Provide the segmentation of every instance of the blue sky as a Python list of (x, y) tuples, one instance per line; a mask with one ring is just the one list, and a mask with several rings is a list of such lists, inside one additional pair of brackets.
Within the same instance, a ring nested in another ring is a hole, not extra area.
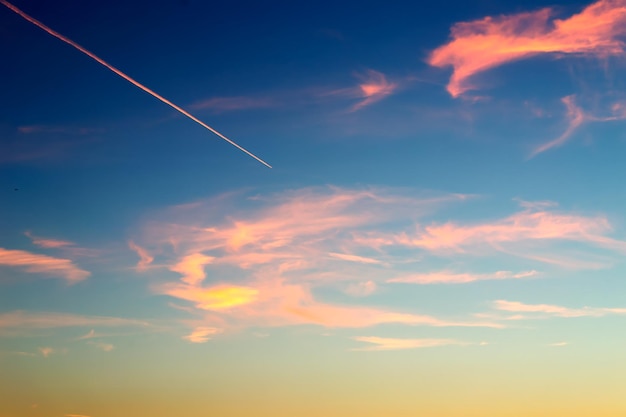
[[(191, 415), (289, 415), (306, 408), (311, 415), (395, 415), (470, 416), (585, 415), (600, 408), (604, 416), (624, 415), (623, 389), (615, 386), (625, 339), (619, 332), (626, 314), (623, 255), (626, 251), (624, 172), (626, 101), (624, 70), (626, 3), (622, 0), (565, 3), (482, 1), (433, 4), (366, 2), (256, 2), (144, 1), (60, 2), (15, 1), (18, 8), (187, 111), (273, 166), (268, 168), (78, 51), (5, 7), (0, 8), (1, 101), (0, 128), (0, 369), (13, 383), (0, 383), (0, 389), (12, 394), (0, 406), (0, 416)], [(503, 372), (514, 376), (508, 384), (498, 384)]]

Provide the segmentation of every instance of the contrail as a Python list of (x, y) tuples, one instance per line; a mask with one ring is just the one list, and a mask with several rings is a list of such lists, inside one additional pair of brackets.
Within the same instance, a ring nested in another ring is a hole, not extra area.
[(83, 53), (142, 90), (168, 105), (210, 131), (219, 137), (237, 148), (258, 161), (269, 168), (273, 168), (269, 164), (225, 136), (183, 109), (132, 78), (122, 72), (83, 47), (66, 37), (50, 28), (27, 14), (12, 4), (5, 0), (0, 0), (0, 3), (8, 8), (26, 20), (34, 24), (55, 37), (77, 49)]

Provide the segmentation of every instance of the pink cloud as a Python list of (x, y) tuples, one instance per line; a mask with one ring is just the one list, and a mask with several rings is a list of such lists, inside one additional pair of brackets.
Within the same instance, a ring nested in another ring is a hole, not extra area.
[(494, 273), (486, 274), (458, 273), (450, 271), (444, 271), (421, 274), (412, 274), (405, 276), (390, 279), (386, 282), (395, 283), (430, 284), (451, 284), (466, 283), (478, 281), (489, 280), (522, 279), (536, 276), (539, 272), (532, 270), (515, 273), (508, 271), (498, 271)]
[(0, 265), (20, 268), (30, 273), (34, 273), (63, 278), (70, 283), (75, 283), (83, 280), (90, 276), (90, 272), (84, 270), (76, 266), (71, 260), (67, 259), (57, 258), (45, 255), (36, 254), (20, 250), (9, 250), (0, 248)]
[(476, 21), (457, 23), (452, 28), (450, 42), (434, 50), (427, 59), (430, 65), (438, 67), (453, 67), (453, 73), (446, 90), (455, 97), (475, 87), (471, 82), (472, 76), (507, 63), (543, 54), (558, 56), (570, 54), (599, 57), (624, 54), (624, 44), (619, 38), (626, 33), (626, 0), (600, 0), (586, 7), (579, 13), (563, 19), (555, 19), (553, 9), (545, 8), (537, 11), (497, 17), (486, 17)]
[(352, 350), (358, 351), (375, 351), (400, 350), (437, 347), (455, 345), (468, 345), (466, 343), (450, 339), (404, 339), (392, 338), (370, 337), (355, 337), (354, 340), (361, 342), (369, 343), (374, 345), (366, 347), (353, 349)]

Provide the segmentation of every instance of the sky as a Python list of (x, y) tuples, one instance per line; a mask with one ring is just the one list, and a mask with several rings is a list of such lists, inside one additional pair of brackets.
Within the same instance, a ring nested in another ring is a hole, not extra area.
[(332, 416), (525, 417), (625, 416), (626, 281), (626, 164), (626, 0), (571, 2), (484, 0), (435, 2), (327, 1), (204, 2), (199, 0), (1, 1), (0, 17), (0, 417)]

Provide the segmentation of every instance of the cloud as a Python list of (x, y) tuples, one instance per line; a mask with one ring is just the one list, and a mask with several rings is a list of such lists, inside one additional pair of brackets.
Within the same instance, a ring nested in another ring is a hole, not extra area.
[(360, 282), (351, 284), (346, 288), (346, 293), (353, 296), (360, 297), (367, 296), (373, 294), (377, 289), (377, 285), (372, 279), (367, 281)]
[(70, 283), (75, 283), (84, 280), (90, 276), (90, 272), (84, 270), (75, 265), (71, 260), (42, 255), (20, 250), (9, 250), (0, 248), (0, 265), (20, 268), (30, 273), (34, 273), (63, 278)]
[(115, 346), (112, 344), (101, 342), (95, 342), (91, 341), (86, 343), (92, 345), (101, 350), (105, 352), (110, 352), (115, 349)]
[[(173, 207), (153, 216), (136, 239), (148, 253), (158, 253), (164, 270), (154, 271), (153, 291), (185, 303), (175, 307), (202, 318), (202, 323), (193, 322), (193, 327), (215, 327), (227, 331), (233, 329), (302, 325), (315, 325), (330, 328), (359, 328), (388, 323), (431, 326), (470, 326), (503, 327), (501, 322), (460, 317), (436, 317), (416, 307), (402, 311), (393, 306), (369, 305), (363, 297), (376, 291), (383, 282), (409, 282), (422, 284), (471, 282), (482, 280), (523, 279), (538, 276), (536, 269), (504, 270), (482, 273), (458, 272), (459, 254), (469, 257), (507, 254), (571, 268), (603, 265), (615, 258), (613, 252), (626, 252), (626, 243), (611, 237), (612, 226), (603, 215), (587, 216), (559, 211), (553, 202), (522, 202), (523, 209), (493, 220), (464, 224), (453, 221), (431, 224), (423, 219), (447, 205), (468, 200), (466, 195), (427, 193), (379, 188), (349, 189), (328, 186), (300, 189), (266, 195), (249, 192), (234, 192), (203, 201)], [(424, 263), (436, 258), (438, 262), (454, 254), (456, 267), (424, 273)], [(568, 266), (563, 252), (579, 262)], [(598, 257), (586, 247), (609, 252)]]
[(468, 345), (465, 343), (450, 339), (404, 339), (392, 338), (370, 337), (354, 337), (353, 339), (357, 341), (374, 344), (374, 346), (352, 349), (356, 351), (373, 351), (400, 350), (437, 347), (455, 345)]
[(330, 187), (321, 187), (290, 191), (269, 196), (233, 194), (194, 204), (179, 206), (165, 212), (161, 221), (149, 221), (141, 245), (163, 255), (163, 262), (169, 270), (178, 274), (178, 280), (172, 282), (170, 278), (152, 285), (155, 292), (189, 302), (197, 312), (203, 312), (211, 324), (219, 322), (221, 327), (274, 326), (313, 324), (328, 327), (363, 327), (386, 323), (439, 326), (492, 326), (492, 323), (445, 319), (384, 308), (323, 302), (315, 292), (317, 288), (330, 286), (361, 297), (375, 291), (378, 269), (391, 265), (386, 254), (375, 255), (369, 247), (362, 254), (353, 234), (358, 230), (379, 227), (399, 219), (419, 217), (441, 205), (466, 199), (461, 195), (426, 195), (417, 197), (373, 189), (353, 190)]
[(101, 316), (87, 316), (71, 314), (50, 312), (30, 312), (19, 310), (0, 314), (0, 331), (8, 330), (47, 329), (69, 327), (122, 327), (126, 326), (133, 327), (147, 327), (151, 325), (148, 322), (137, 320), (113, 317)]
[(443, 271), (420, 274), (414, 274), (390, 279), (386, 282), (393, 283), (431, 284), (453, 284), (466, 283), (478, 281), (489, 280), (520, 279), (532, 277), (539, 275), (537, 271), (532, 270), (515, 273), (510, 271), (498, 271), (494, 273), (486, 274), (458, 273), (450, 271)]
[(497, 248), (507, 244), (526, 241), (573, 241), (582, 242), (612, 250), (622, 252), (626, 252), (626, 242), (608, 237), (607, 234), (613, 229), (606, 218), (601, 216), (589, 217), (541, 210), (537, 211), (529, 210), (524, 210), (498, 221), (466, 226), (456, 224), (451, 222), (443, 224), (435, 224), (418, 229), (415, 235), (403, 233), (392, 238), (388, 238), (388, 242), (403, 245), (417, 247), (432, 251), (445, 251), (462, 252), (472, 247), (487, 245)]
[(556, 347), (563, 347), (569, 345), (569, 343), (567, 342), (555, 342), (557, 343), (552, 343), (547, 346)]
[(17, 129), (19, 133), (26, 134), (35, 134), (46, 133), (44, 134), (55, 133), (77, 135), (85, 135), (99, 133), (101, 133), (105, 130), (97, 128), (74, 127), (64, 126), (54, 126), (32, 125), (27, 126), (19, 126)]
[(61, 248), (71, 246), (75, 245), (73, 242), (61, 240), (44, 238), (35, 236), (30, 232), (28, 231), (24, 233), (24, 234), (31, 239), (33, 244), (43, 248)]
[(208, 341), (212, 336), (221, 332), (219, 328), (201, 326), (194, 329), (191, 333), (183, 338), (193, 343), (204, 343)]
[(48, 357), (56, 351), (52, 348), (48, 347), (41, 347), (38, 349), (42, 356), (46, 358)]
[(428, 64), (437, 67), (453, 67), (453, 72), (447, 88), (452, 97), (456, 97), (471, 89), (477, 88), (471, 82), (472, 76), (507, 63), (543, 54), (554, 56), (572, 55), (603, 58), (624, 53), (624, 44), (619, 38), (626, 33), (626, 0), (600, 0), (586, 7), (579, 13), (563, 19), (555, 19), (553, 9), (545, 8), (537, 11), (496, 17), (489, 16), (479, 20), (457, 23), (451, 28), (451, 41), (434, 50), (428, 58)]
[(558, 137), (552, 140), (537, 146), (531, 153), (529, 157), (531, 158), (546, 151), (563, 145), (571, 138), (575, 131), (581, 127), (586, 122), (606, 122), (626, 119), (626, 103), (621, 101), (613, 102), (610, 106), (610, 114), (605, 116), (598, 116), (585, 112), (576, 102), (576, 96), (570, 95), (561, 99), (567, 110), (566, 114), (568, 126), (564, 132)]
[(232, 97), (215, 97), (193, 103), (189, 107), (196, 110), (207, 109), (217, 113), (231, 111), (238, 111), (256, 109), (263, 109), (275, 107), (280, 104), (273, 99), (268, 97), (257, 97), (236, 96)]
[(586, 116), (582, 109), (575, 104), (575, 96), (571, 95), (562, 98), (561, 100), (567, 109), (568, 128), (559, 136), (555, 139), (536, 147), (532, 152), (530, 156), (531, 158), (552, 148), (563, 145), (582, 124), (586, 120)]
[(360, 81), (357, 87), (344, 88), (329, 90), (325, 90), (317, 95), (324, 97), (341, 97), (354, 99), (357, 98), (361, 100), (350, 108), (351, 113), (357, 111), (376, 102), (381, 100), (395, 92), (399, 86), (397, 83), (389, 82), (383, 73), (370, 69), (362, 73), (356, 73), (355, 75)]
[(526, 304), (514, 301), (498, 300), (493, 303), (495, 310), (520, 313), (529, 313), (533, 316), (526, 316), (523, 318), (536, 318), (559, 317), (566, 318), (589, 317), (601, 317), (609, 315), (622, 315), (626, 314), (626, 308), (600, 308), (584, 307), (576, 309), (556, 305), (544, 304)]
[(356, 111), (361, 109), (383, 99), (384, 98), (392, 94), (398, 86), (397, 84), (389, 82), (383, 73), (369, 69), (364, 75), (360, 75), (362, 82), (359, 86), (360, 94), (363, 99), (352, 107), (352, 111)]
[(205, 279), (205, 273), (203, 267), (214, 260), (214, 257), (206, 256), (200, 253), (195, 253), (181, 258), (181, 261), (169, 268), (173, 271), (183, 275), (182, 281), (192, 286), (201, 282)]
[(197, 308), (205, 310), (225, 310), (254, 302), (258, 293), (257, 289), (248, 287), (227, 285), (220, 285), (208, 288), (201, 287), (196, 285), (182, 284), (166, 284), (161, 289), (162, 293), (180, 299), (193, 302)]
[(136, 266), (138, 271), (143, 271), (147, 269), (149, 265), (151, 265), (154, 260), (154, 257), (150, 255), (148, 251), (141, 247), (137, 245), (131, 240), (128, 243), (129, 248), (137, 253), (140, 258)]

